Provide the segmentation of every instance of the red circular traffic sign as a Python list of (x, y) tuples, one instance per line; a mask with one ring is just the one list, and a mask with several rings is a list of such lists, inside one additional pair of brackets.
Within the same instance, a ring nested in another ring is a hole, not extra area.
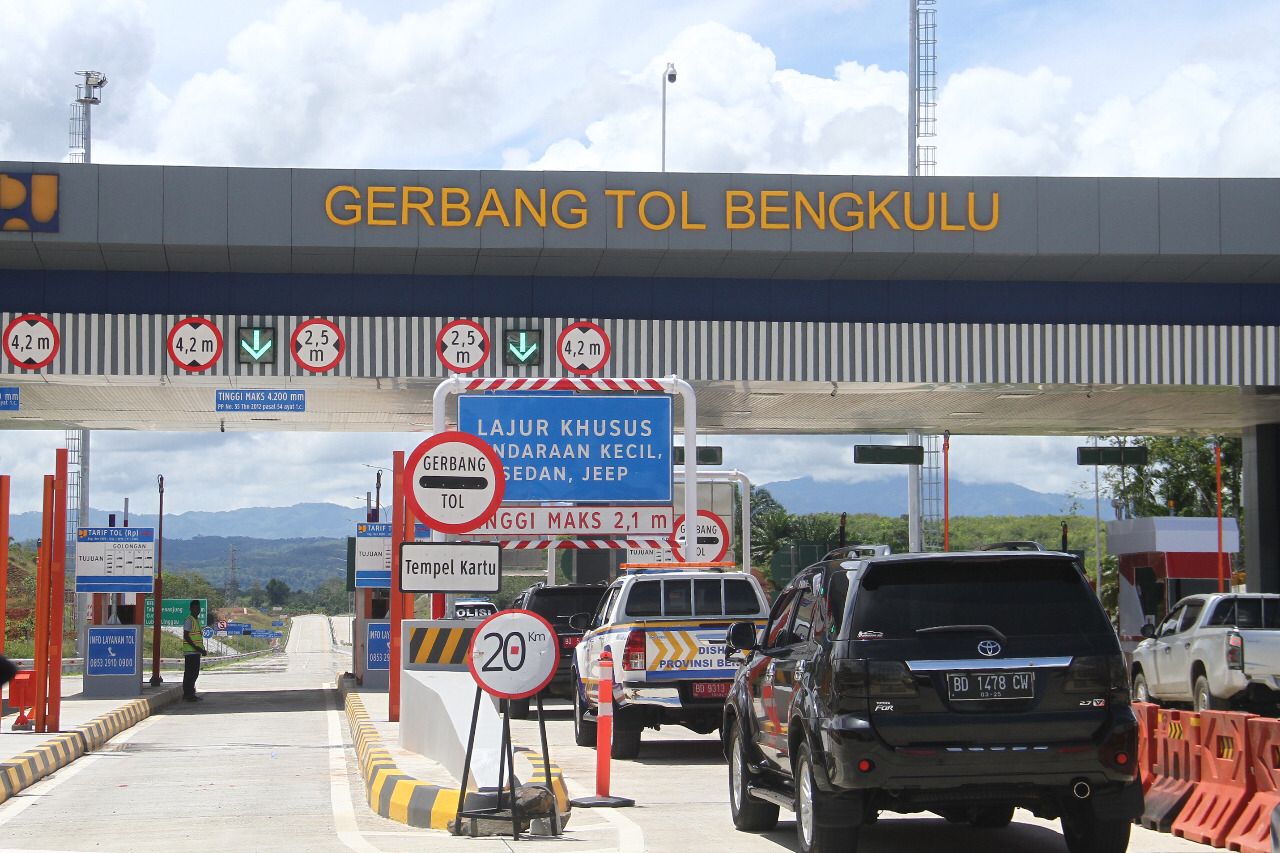
[(559, 643), (554, 627), (543, 617), (529, 610), (505, 610), (488, 617), (476, 627), (467, 656), (468, 667), (478, 686), (494, 697), (516, 700), (533, 696), (546, 687), (554, 677), (559, 663)]
[(214, 366), (223, 354), (223, 337), (217, 326), (211, 321), (203, 317), (188, 317), (176, 322), (168, 334), (167, 343), (168, 354), (176, 366), (190, 372), (203, 372)]
[(566, 370), (576, 375), (587, 375), (595, 373), (603, 368), (611, 356), (611, 343), (605, 330), (597, 324), (589, 321), (579, 321), (568, 326), (558, 335), (556, 347), (557, 358)]
[[(700, 509), (697, 513), (699, 520), (693, 535), (694, 547), (690, 552), (691, 556), (687, 561), (677, 538), (682, 526), (686, 526), (686, 516), (682, 514), (675, 521), (672, 539), (673, 551), (677, 559), (682, 562), (720, 562), (728, 552), (730, 535), (726, 524), (717, 514), (705, 509)], [(718, 536), (718, 542), (699, 543), (700, 538), (709, 539), (713, 536)], [(705, 526), (708, 530), (708, 536), (698, 537), (699, 530)], [(689, 532), (685, 530), (685, 542), (689, 542)]]
[(41, 315), (25, 314), (14, 318), (6, 327), (3, 336), (3, 349), (6, 357), (16, 366), (25, 370), (35, 370), (45, 367), (53, 361), (60, 347), (60, 336), (52, 321)]
[(296, 364), (303, 369), (313, 373), (327, 372), (337, 366), (345, 355), (346, 347), (345, 336), (336, 324), (325, 318), (312, 318), (299, 324), (291, 336), (290, 352)]
[(446, 324), (437, 335), (435, 343), (437, 357), (451, 372), (468, 373), (479, 369), (487, 362), (490, 352), (490, 339), (488, 333), (480, 324), (468, 319), (459, 319)]
[(470, 433), (451, 431), (431, 436), (411, 452), (405, 464), (403, 490), (408, 506), (417, 518), (432, 528), (447, 533), (466, 533), (482, 525), (496, 512), (505, 491), (505, 477), (501, 461), (491, 446)]

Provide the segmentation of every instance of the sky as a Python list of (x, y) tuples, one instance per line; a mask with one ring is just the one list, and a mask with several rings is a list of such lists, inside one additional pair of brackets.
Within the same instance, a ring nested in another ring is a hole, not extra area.
[[(663, 70), (674, 62), (678, 79), (666, 89), (668, 167), (671, 171), (902, 174), (905, 169), (906, 0), (582, 0), (409, 2), (405, 0), (229, 0), (208, 4), (129, 0), (3, 0), (0, 14), (0, 160), (63, 160), (76, 69), (100, 69), (109, 80), (93, 122), (95, 162), (309, 167), (657, 170)], [(1280, 176), (1280, 61), (1269, 47), (1280, 41), (1280, 0), (1172, 1), (1157, 5), (1097, 0), (938, 0), (938, 175)], [(354, 503), (373, 483), (369, 464), (388, 465), (392, 448), (410, 449), (422, 436), (288, 433), (188, 435), (143, 432), (94, 434), (93, 505), (116, 506), (129, 494), (140, 511), (153, 511), (155, 469), (166, 469), (166, 510), (215, 509), (321, 500)], [(956, 441), (952, 471), (961, 481), (1011, 481), (1044, 492), (1072, 492), (1083, 478), (1073, 465), (1077, 438), (990, 437)], [(876, 474), (852, 466), (852, 437), (725, 437), (726, 459), (760, 482), (799, 477), (866, 479)], [(0, 442), (0, 470), (15, 475), (14, 510), (37, 508), (39, 475), (49, 469), (62, 433), (8, 432)]]

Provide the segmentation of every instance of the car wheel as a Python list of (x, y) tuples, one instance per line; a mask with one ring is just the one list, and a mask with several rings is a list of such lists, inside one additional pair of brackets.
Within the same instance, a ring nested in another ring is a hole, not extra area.
[(530, 699), (527, 698), (519, 700), (509, 700), (509, 713), (512, 718), (521, 720), (528, 719), (530, 712)]
[(1090, 811), (1062, 815), (1061, 821), (1064, 838), (1069, 853), (1124, 853), (1128, 847), (1132, 823), (1124, 818), (1099, 819)]
[(743, 831), (756, 832), (770, 831), (776, 827), (779, 815), (778, 805), (754, 798), (747, 792), (751, 778), (745, 753), (745, 741), (740, 724), (735, 724), (730, 732), (729, 754), (730, 800), (731, 815), (736, 828)]
[(1007, 827), (1011, 823), (1015, 808), (1011, 806), (994, 806), (978, 809), (970, 816), (968, 821), (972, 827), (991, 829)]
[(813, 775), (811, 754), (808, 744), (801, 744), (793, 769), (796, 788), (796, 820), (797, 834), (801, 853), (835, 853), (841, 851), (856, 853), (860, 827), (837, 827), (823, 826), (818, 819), (818, 812), (824, 809), (823, 796), (816, 786)]
[(597, 738), (597, 724), (593, 721), (583, 720), (584, 712), (583, 700), (578, 695), (575, 687), (575, 693), (573, 701), (574, 713), (574, 733), (576, 745), (583, 747), (595, 747)]
[(1227, 710), (1227, 703), (1213, 696), (1206, 675), (1201, 675), (1196, 678), (1194, 686), (1194, 708), (1196, 712)]
[(1150, 703), (1153, 701), (1150, 693), (1145, 675), (1140, 669), (1135, 672), (1132, 682), (1132, 697), (1134, 701), (1146, 703)]
[(620, 722), (620, 717), (615, 714), (610, 747), (611, 758), (621, 760), (629, 760), (637, 758), (640, 752), (641, 738), (643, 727), (636, 725), (627, 725)]

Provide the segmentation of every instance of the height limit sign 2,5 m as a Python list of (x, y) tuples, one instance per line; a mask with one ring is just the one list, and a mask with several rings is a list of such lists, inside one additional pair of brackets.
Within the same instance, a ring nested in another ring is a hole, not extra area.
[(403, 489), (408, 505), (415, 516), (433, 529), (447, 533), (467, 533), (490, 519), (501, 503), (506, 488), (502, 463), (492, 447), (473, 435), (459, 432), (442, 432), (424, 441), (406, 459)]

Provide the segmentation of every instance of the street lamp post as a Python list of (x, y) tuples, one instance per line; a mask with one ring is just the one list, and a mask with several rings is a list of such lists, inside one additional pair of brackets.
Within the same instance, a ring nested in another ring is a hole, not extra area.
[(676, 80), (676, 69), (673, 63), (668, 62), (662, 78), (662, 99), (661, 130), (662, 134), (661, 145), (661, 168), (662, 172), (666, 172), (666, 92), (668, 83), (674, 83)]

